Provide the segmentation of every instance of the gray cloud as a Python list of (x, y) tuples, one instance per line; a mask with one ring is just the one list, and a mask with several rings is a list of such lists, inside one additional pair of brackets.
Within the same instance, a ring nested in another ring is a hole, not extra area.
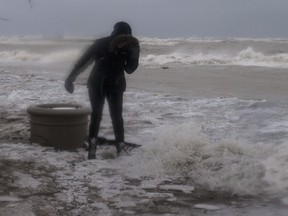
[(288, 30), (285, 25), (288, 15), (288, 0), (191, 0), (84, 0), (36, 0), (32, 1), (33, 6), (32, 11), (27, 0), (0, 0), (0, 17), (11, 19), (6, 22), (0, 21), (1, 29), (1, 34), (40, 35), (86, 35), (93, 36), (106, 34), (111, 32), (113, 24), (120, 20), (125, 20), (131, 24), (136, 35), (158, 37), (189, 37), (196, 36), (219, 37), (288, 37)]

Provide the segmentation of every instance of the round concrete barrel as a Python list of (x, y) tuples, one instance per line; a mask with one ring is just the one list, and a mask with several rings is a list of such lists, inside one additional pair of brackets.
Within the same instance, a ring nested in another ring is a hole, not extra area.
[(30, 136), (31, 142), (37, 143), (41, 145), (54, 147), (61, 150), (74, 150), (83, 147), (87, 134), (87, 128), (89, 119), (90, 109), (81, 105), (71, 104), (41, 104), (39, 105), (30, 106), (27, 111), (30, 116), (31, 132)]

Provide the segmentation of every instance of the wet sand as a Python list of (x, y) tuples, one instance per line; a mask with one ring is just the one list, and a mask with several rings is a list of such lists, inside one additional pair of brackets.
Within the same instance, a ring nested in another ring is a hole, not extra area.
[(140, 67), (138, 69), (134, 74), (126, 76), (128, 83), (128, 88), (134, 88), (148, 91), (182, 95), (188, 97), (203, 97), (207, 98), (220, 97), (235, 97), (241, 99), (263, 100), (264, 99), (268, 101), (284, 102), (288, 101), (288, 71), (281, 69), (257, 67), (247, 67), (245, 71), (243, 71), (243, 67), (237, 66), (194, 66), (191, 68), (184, 69), (186, 68), (179, 69), (169, 68), (165, 69), (161, 68), (157, 69)]

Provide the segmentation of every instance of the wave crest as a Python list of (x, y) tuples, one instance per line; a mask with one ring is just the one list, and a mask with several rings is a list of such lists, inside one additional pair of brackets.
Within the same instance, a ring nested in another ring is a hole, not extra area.
[(141, 57), (140, 61), (143, 65), (148, 66), (155, 67), (164, 65), (188, 67), (192, 65), (229, 65), (250, 66), (273, 67), (288, 68), (288, 53), (282, 53), (270, 55), (266, 55), (260, 52), (256, 52), (252, 47), (247, 47), (247, 48), (235, 54), (231, 54), (212, 52), (204, 54), (200, 52), (198, 53), (188, 53), (177, 51), (172, 53), (159, 55), (153, 54), (149, 54)]
[(41, 59), (41, 55), (36, 54), (27, 52), (28, 51), (22, 50), (13, 50), (9, 51), (4, 51), (0, 52), (0, 59), (3, 60), (8, 60), (13, 61), (11, 60), (22, 61), (39, 61)]
[(150, 144), (145, 151), (134, 157), (141, 157), (142, 164), (134, 165), (134, 168), (146, 176), (152, 175), (164, 175), (181, 176), (201, 185), (209, 190), (218, 191), (223, 191), (243, 195), (251, 195), (270, 194), (282, 196), (288, 195), (288, 182), (284, 180), (288, 179), (288, 173), (284, 171), (288, 169), (287, 158), (288, 146), (270, 146), (254, 144), (253, 145), (231, 139), (214, 142), (202, 133), (200, 128), (197, 127), (192, 123), (175, 126), (169, 128), (165, 127), (157, 136), (152, 147)]
[(1, 51), (0, 54), (0, 60), (5, 61), (10, 61), (31, 62), (37, 62), (48, 63), (67, 62), (74, 61), (79, 57), (81, 53), (80, 51), (75, 49), (76, 50), (69, 50), (57, 51), (49, 53), (44, 54), (40, 54), (29, 52), (25, 50), (19, 50)]

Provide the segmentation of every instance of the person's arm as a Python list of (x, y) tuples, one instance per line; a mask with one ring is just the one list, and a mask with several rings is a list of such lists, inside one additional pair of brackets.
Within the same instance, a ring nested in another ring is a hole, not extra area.
[(129, 74), (133, 73), (137, 68), (139, 63), (139, 58), (140, 50), (139, 41), (134, 37), (130, 35), (118, 35), (110, 44), (109, 51), (112, 52), (116, 53), (125, 54), (125, 60), (122, 64), (122, 68)]
[(76, 79), (78, 75), (86, 69), (93, 61), (93, 55), (95, 52), (95, 48), (96, 50), (97, 43), (92, 44), (77, 62), (70, 73), (65, 81), (65, 86), (66, 90), (70, 93), (73, 93), (74, 91), (74, 87), (73, 83)]
[(129, 46), (129, 54), (126, 61), (126, 66), (125, 64), (124, 70), (129, 74), (133, 73), (137, 68), (139, 64), (140, 47), (139, 44), (138, 40), (136, 38), (135, 42), (131, 43)]

